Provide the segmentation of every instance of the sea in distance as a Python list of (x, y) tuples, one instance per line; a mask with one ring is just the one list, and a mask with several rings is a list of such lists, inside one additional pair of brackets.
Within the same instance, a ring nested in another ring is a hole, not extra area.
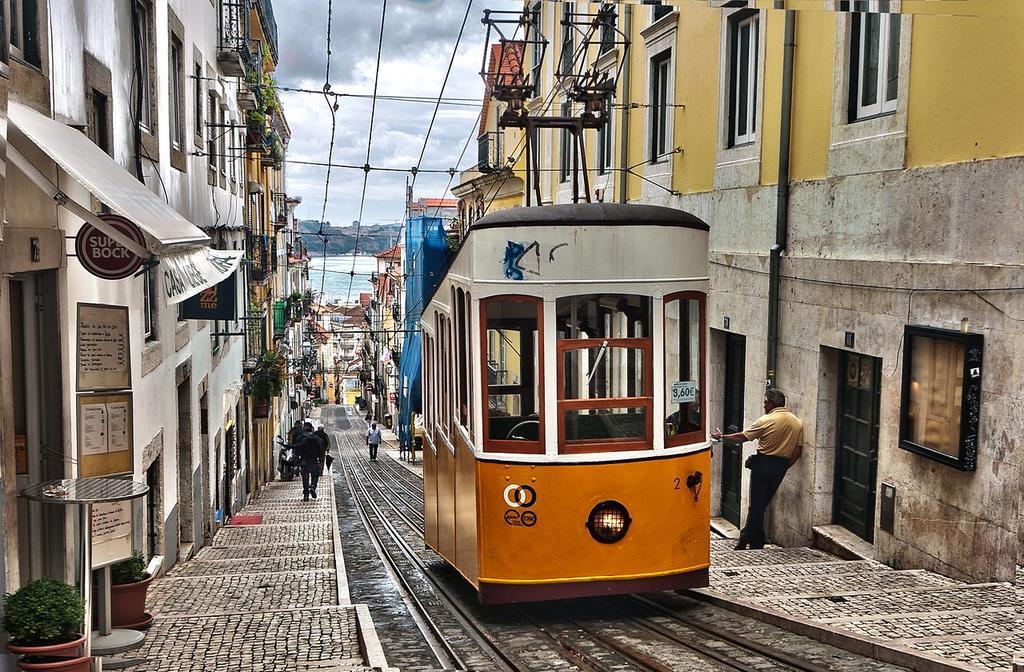
[[(373, 287), (370, 282), (370, 275), (377, 269), (377, 261), (375, 257), (367, 255), (339, 255), (323, 257), (312, 256), (309, 263), (309, 288), (314, 296), (318, 296), (323, 288), (323, 303), (357, 303), (360, 292), (373, 292)], [(349, 274), (354, 270), (354, 276)], [(351, 277), (351, 290), (349, 290)]]

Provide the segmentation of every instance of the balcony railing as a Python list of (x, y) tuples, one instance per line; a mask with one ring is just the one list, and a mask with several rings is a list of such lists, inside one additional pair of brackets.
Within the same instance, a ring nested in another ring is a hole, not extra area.
[(251, 65), (252, 59), (249, 28), (250, 14), (252, 10), (252, 0), (221, 0), (220, 7), (217, 62), (222, 72), (227, 76), (240, 77), (245, 75), (246, 67)]
[(267, 236), (248, 234), (247, 239), (246, 259), (248, 264), (250, 282), (264, 282), (273, 269), (273, 263), (270, 258), (270, 247)]
[(482, 173), (496, 172), (502, 169), (504, 163), (502, 135), (500, 132), (486, 132), (478, 137), (478, 170)]
[(288, 198), (286, 193), (282, 192), (272, 192), (271, 196), (275, 213), (274, 220), (274, 226), (281, 229), (287, 225), (289, 217)]

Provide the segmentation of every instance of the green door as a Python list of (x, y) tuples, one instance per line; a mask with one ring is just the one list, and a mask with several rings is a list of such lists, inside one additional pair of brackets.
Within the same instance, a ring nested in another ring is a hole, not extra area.
[[(740, 335), (729, 333), (726, 336), (726, 348), (724, 384), (724, 409), (722, 425), (724, 433), (734, 433), (743, 430), (743, 417), (745, 338)], [(722, 454), (721, 513), (724, 518), (738, 527), (740, 523), (742, 463), (742, 445), (728, 445), (718, 444)]]
[(867, 541), (873, 541), (876, 484), (881, 360), (842, 351), (839, 362), (838, 415), (837, 425), (833, 512), (833, 522), (840, 524)]

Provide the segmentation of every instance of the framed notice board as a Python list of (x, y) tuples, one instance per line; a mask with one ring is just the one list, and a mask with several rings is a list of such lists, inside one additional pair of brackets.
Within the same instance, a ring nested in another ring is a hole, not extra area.
[(84, 303), (78, 303), (77, 308), (77, 326), (76, 369), (77, 391), (84, 392), (119, 390), (131, 388), (131, 364), (129, 318), (128, 306), (113, 306)]
[(77, 400), (79, 476), (83, 478), (133, 473), (133, 408), (131, 392), (112, 394), (79, 394)]

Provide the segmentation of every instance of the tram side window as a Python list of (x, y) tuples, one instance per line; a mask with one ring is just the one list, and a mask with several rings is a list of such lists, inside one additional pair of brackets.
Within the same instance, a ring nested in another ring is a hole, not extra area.
[(652, 303), (649, 297), (626, 295), (584, 295), (557, 299), (556, 310), (559, 362), (559, 431), (561, 452), (569, 453), (592, 452), (611, 450), (647, 449), (651, 442), (651, 414), (653, 406), (652, 366), (650, 329)]
[(439, 401), (439, 420), (441, 431), (445, 437), (449, 437), (449, 423), (451, 403), (450, 384), (450, 370), (451, 364), (449, 335), (450, 337), (450, 322), (446, 315), (440, 315), (439, 320), (439, 366), (441, 389)]
[(459, 424), (468, 429), (469, 421), (468, 369), (470, 364), (469, 351), (468, 330), (467, 293), (459, 287), (454, 293), (455, 328), (457, 332), (456, 336), (458, 343), (457, 353), (458, 363), (458, 395), (457, 408)]
[(424, 332), (423, 343), (423, 409), (422, 407), (424, 428), (428, 430), (433, 427), (434, 418), (433, 411), (433, 387), (434, 383), (433, 376), (433, 356), (432, 337), (428, 334)]
[(532, 298), (501, 298), (482, 301), (486, 324), (483, 347), (485, 353), (484, 378), (486, 389), (486, 447), (491, 450), (517, 452), (544, 452), (541, 441), (542, 427), (539, 375), (541, 352), (539, 331), (541, 302)]
[(703, 341), (704, 307), (703, 295), (687, 293), (666, 298), (665, 303), (665, 376), (666, 412), (665, 423), (666, 445), (671, 446), (704, 440), (704, 411), (705, 387), (703, 379), (704, 345)]

